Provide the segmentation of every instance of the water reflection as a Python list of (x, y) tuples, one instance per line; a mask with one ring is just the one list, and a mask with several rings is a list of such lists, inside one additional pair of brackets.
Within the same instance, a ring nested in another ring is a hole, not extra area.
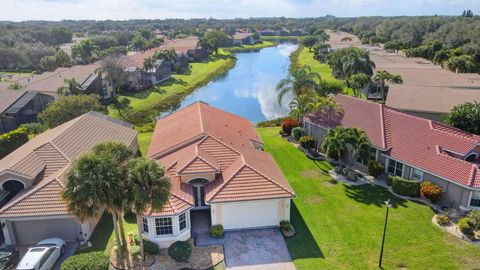
[(288, 105), (290, 97), (286, 96), (281, 106), (279, 105), (275, 88), (277, 83), (288, 75), (289, 62), (289, 55), (296, 49), (297, 45), (289, 43), (281, 44), (276, 47), (262, 49), (258, 52), (239, 53), (235, 55), (238, 58), (236, 66), (232, 69), (223, 77), (213, 81), (204, 87), (199, 89), (184, 99), (181, 103), (181, 108), (199, 100), (207, 102), (211, 105), (244, 117), (254, 122), (285, 116), (288, 112)]

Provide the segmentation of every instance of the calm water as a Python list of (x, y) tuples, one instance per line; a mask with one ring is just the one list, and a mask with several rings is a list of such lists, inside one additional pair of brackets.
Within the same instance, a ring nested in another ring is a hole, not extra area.
[(287, 43), (285, 44), (279, 44), (277, 47), (265, 48), (257, 52), (240, 53), (236, 54), (237, 60), (236, 66), (229, 71), (226, 75), (211, 82), (204, 87), (200, 88), (190, 95), (185, 97), (180, 106), (183, 107), (200, 100), (206, 102), (211, 105), (244, 117), (255, 123), (264, 120), (285, 116), (288, 112), (289, 97), (285, 96), (282, 106), (278, 104), (275, 86), (279, 81), (287, 76), (290, 62), (288, 57), (296, 48), (298, 45)]

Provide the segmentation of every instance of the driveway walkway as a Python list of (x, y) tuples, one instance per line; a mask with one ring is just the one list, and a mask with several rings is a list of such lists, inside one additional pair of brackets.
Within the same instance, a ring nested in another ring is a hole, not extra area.
[(232, 270), (295, 270), (295, 268), (282, 235), (278, 228), (272, 228), (268, 229), (261, 229), (249, 230), (230, 232), (226, 232), (224, 236), (224, 246), (225, 258), (227, 269)]

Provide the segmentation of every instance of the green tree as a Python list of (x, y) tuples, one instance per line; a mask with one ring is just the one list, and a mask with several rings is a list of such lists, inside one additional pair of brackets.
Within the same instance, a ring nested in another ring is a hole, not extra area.
[(212, 31), (205, 33), (201, 45), (208, 47), (205, 49), (209, 48), (216, 53), (218, 50), (218, 48), (227, 46), (229, 43), (229, 38), (225, 32), (221, 31)]
[(382, 101), (385, 102), (386, 97), (385, 92), (386, 82), (388, 82), (396, 84), (402, 84), (403, 80), (401, 76), (392, 74), (385, 70), (378, 70), (374, 77), (374, 80), (381, 83), (381, 93)]
[(302, 44), (309, 49), (310, 53), (312, 51), (312, 47), (318, 42), (318, 37), (314, 36), (306, 36), (308, 37), (304, 37), (302, 41)]
[(476, 101), (471, 102), (467, 102), (459, 105), (454, 106), (451, 111), (447, 114), (445, 118), (445, 122), (449, 125), (471, 133), (480, 135), (480, 104)]
[(53, 71), (57, 68), (57, 64), (56, 57), (54, 56), (44, 56), (40, 61), (41, 69), (44, 71)]
[[(128, 161), (127, 168), (126, 178), (129, 184), (128, 186), (129, 194), (128, 198), (129, 204), (135, 213), (136, 217), (139, 237), (142, 235), (142, 217), (144, 212), (148, 210), (157, 211), (161, 211), (163, 207), (167, 202), (169, 198), (171, 184), (169, 180), (165, 175), (164, 169), (158, 165), (155, 161), (140, 157)], [(144, 250), (143, 241), (140, 241), (141, 253), (142, 261), (144, 258)]]
[(349, 77), (347, 77), (346, 81), (346, 85), (351, 88), (354, 92), (355, 97), (359, 97), (360, 92), (366, 87), (370, 84), (371, 77), (363, 73), (357, 73), (359, 74), (354, 74)]
[(10, 84), (9, 83), (8, 89), (13, 90), (21, 90), (25, 89), (25, 86), (22, 85), (18, 82), (14, 82)]
[(79, 42), (79, 43), (72, 46), (72, 58), (75, 59), (79, 58), (81, 64), (87, 64), (91, 63), (94, 58), (94, 54), (98, 53), (99, 47), (91, 40), (93, 39), (85, 39)]
[(176, 51), (172, 48), (173, 49), (163, 50), (158, 51), (154, 54), (154, 58), (157, 59), (163, 60), (172, 63), (176, 61), (177, 55)]
[(148, 47), (148, 40), (147, 40), (143, 37), (140, 35), (136, 35), (133, 39), (131, 43), (131, 47), (132, 46), (134, 50), (139, 51), (143, 51), (147, 49)]
[(443, 66), (447, 69), (454, 72), (459, 73), (473, 72), (475, 70), (476, 66), (474, 62), (474, 60), (472, 56), (464, 54), (464, 55), (450, 57), (448, 60), (444, 61)]
[(321, 79), (320, 74), (312, 72), (309, 66), (304, 66), (299, 68), (294, 69), (288, 76), (288, 77), (282, 80), (277, 84), (276, 89), (278, 93), (278, 101), (280, 105), (285, 95), (288, 93), (292, 94), (292, 98), (300, 96), (301, 94), (312, 93), (318, 88), (318, 83)]
[(397, 53), (401, 48), (401, 44), (400, 42), (396, 40), (391, 40), (393, 41), (387, 41), (384, 45), (384, 49), (388, 51), (393, 51)]
[(311, 112), (312, 116), (321, 120), (324, 121), (327, 127), (330, 127), (332, 120), (336, 117), (341, 117), (344, 115), (344, 111), (339, 103), (334, 100), (331, 96), (322, 96), (316, 95), (307, 105), (308, 111)]
[(343, 157), (347, 156), (347, 171), (350, 170), (353, 164), (358, 157), (363, 158), (367, 158), (371, 147), (370, 143), (365, 132), (360, 130), (357, 128), (349, 128), (337, 127), (328, 131), (326, 135), (322, 144), (322, 147), (328, 157), (336, 159), (341, 162), (343, 161)]
[(113, 160), (94, 153), (87, 153), (78, 158), (72, 165), (66, 175), (65, 187), (62, 192), (62, 197), (67, 204), (67, 209), (69, 213), (75, 216), (83, 222), (93, 218), (97, 218), (101, 211), (102, 207), (106, 206), (106, 210), (112, 214), (115, 236), (116, 245), (120, 248), (120, 239), (117, 224), (117, 216), (114, 201), (114, 195), (118, 190), (122, 190), (121, 181), (123, 174), (119, 169)]
[(57, 52), (55, 55), (55, 61), (57, 66), (60, 67), (69, 67), (72, 65), (70, 56), (64, 51), (60, 49)]
[(84, 91), (82, 86), (73, 78), (71, 79), (64, 79), (64, 81), (65, 85), (58, 88), (57, 91), (58, 95), (66, 96), (73, 95), (80, 95), (84, 94)]
[(303, 127), (303, 117), (310, 112), (308, 105), (311, 101), (311, 96), (310, 96), (306, 94), (302, 94), (299, 96), (297, 96), (293, 98), (289, 105), (290, 109), (290, 115), (295, 118), (296, 118), (301, 127), (302, 125)]
[(148, 72), (149, 71), (153, 69), (155, 65), (155, 59), (152, 57), (148, 57), (144, 59), (143, 66), (144, 70)]
[(59, 27), (55, 26), (57, 27), (52, 27), (51, 32), (52, 36), (54, 40), (54, 44), (57, 44), (55, 45), (71, 42), (73, 35), (73, 33), (71, 29), (67, 27), (61, 26)]
[(348, 77), (354, 74), (361, 73), (367, 74), (372, 77), (375, 66), (374, 62), (370, 59), (368, 51), (364, 49), (352, 47), (348, 53), (342, 59), (342, 66), (344, 77)]
[(38, 119), (48, 128), (53, 128), (57, 126), (75, 118), (83, 114), (91, 111), (95, 111), (99, 112), (106, 113), (106, 109), (102, 106), (97, 97), (89, 95), (81, 95), (77, 96), (62, 96), (58, 99), (50, 103), (44, 111), (38, 115)]

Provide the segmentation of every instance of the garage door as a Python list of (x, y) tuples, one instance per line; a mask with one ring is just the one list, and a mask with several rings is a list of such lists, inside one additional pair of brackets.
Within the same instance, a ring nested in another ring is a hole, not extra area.
[(268, 200), (262, 201), (258, 201), (235, 203), (228, 203), (222, 204), (221, 217), (222, 215), (222, 224), (225, 229), (237, 229), (270, 226), (278, 226), (280, 220), (279, 215), (279, 200)]
[(23, 221), (16, 221), (12, 222), (12, 226), (15, 234), (16, 244), (29, 243), (35, 243), (41, 240), (52, 237), (58, 237), (67, 241), (72, 241), (76, 240), (78, 236), (77, 225), (74, 219), (55, 219), (53, 220), (45, 220)]

